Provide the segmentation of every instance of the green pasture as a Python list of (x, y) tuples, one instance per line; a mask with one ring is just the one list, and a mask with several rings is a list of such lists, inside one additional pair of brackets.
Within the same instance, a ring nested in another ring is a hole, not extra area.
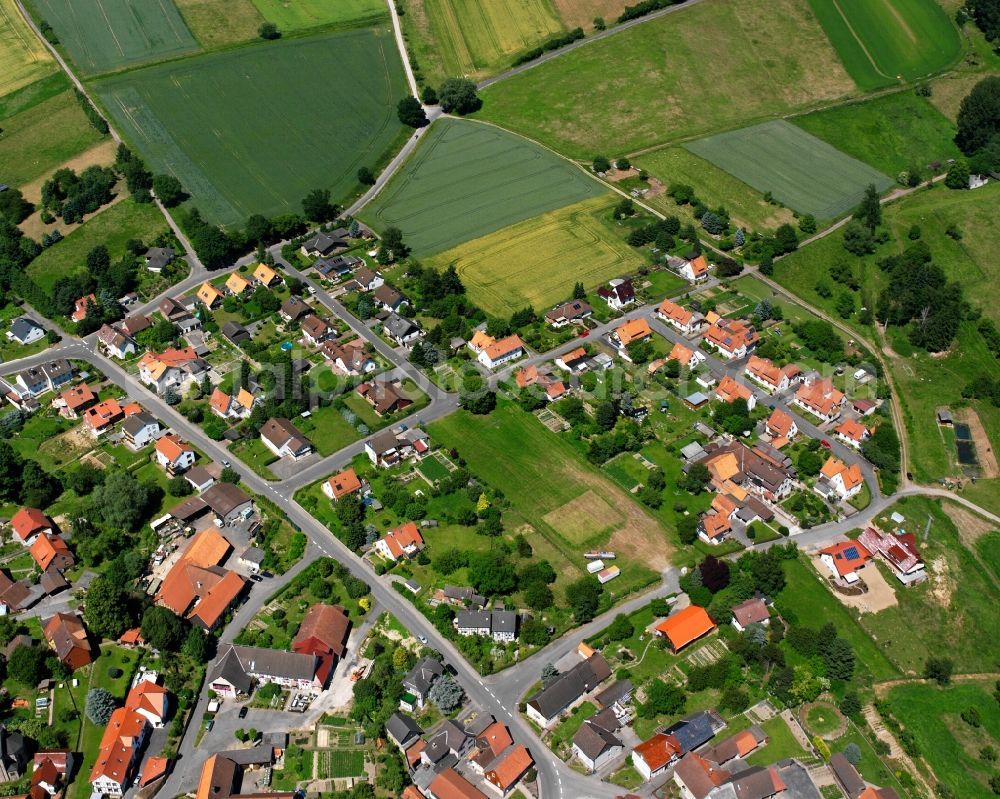
[(881, 192), (893, 184), (890, 178), (784, 120), (777, 120), (687, 143), (685, 147), (761, 192), (771, 192), (776, 199), (803, 214), (812, 214), (818, 219), (832, 219), (855, 207), (862, 197), (867, 186), (874, 183)]
[(928, 164), (935, 161), (943, 162), (961, 155), (954, 142), (955, 126), (927, 100), (910, 91), (876, 97), (867, 101), (838, 106), (797, 117), (790, 121), (797, 126), (853, 157), (893, 177), (913, 166), (918, 167), (926, 177)]
[(70, 57), (85, 74), (97, 74), (140, 63), (174, 56), (197, 49), (198, 45), (172, 0), (28, 0), (37, 20), (42, 18), (53, 27)]
[(294, 31), (322, 26), (345, 25), (355, 25), (383, 18), (388, 15), (386, 4), (380, 0), (293, 0), (253, 0), (254, 5), (266, 20), (276, 23), (280, 31)]
[(808, 0), (810, 5), (840, 56), (847, 70), (862, 89), (868, 90), (903, 81), (910, 81), (940, 71), (952, 63), (959, 55), (960, 43), (956, 28), (942, 7), (934, 0)]
[(127, 137), (155, 171), (175, 174), (192, 197), (192, 202), (211, 222), (236, 225), (255, 212), (267, 215), (301, 211), (301, 199), (313, 188), (326, 188), (341, 199), (357, 189), (357, 168), (375, 164), (394, 143), (402, 128), (396, 114), (395, 103), (406, 91), (399, 55), (390, 31), (366, 29), (260, 44), (159, 65), (99, 82), (95, 90)]
[(530, 141), (492, 126), (447, 118), (436, 122), (408, 163), (373, 202), (360, 215), (379, 230), (391, 225), (402, 229), (405, 240), (417, 255), (430, 255), (529, 218), (606, 192), (599, 182), (588, 177), (580, 169)]

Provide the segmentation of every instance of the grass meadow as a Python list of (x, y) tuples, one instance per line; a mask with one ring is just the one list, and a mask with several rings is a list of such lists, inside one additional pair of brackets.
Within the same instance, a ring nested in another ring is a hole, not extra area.
[(797, 126), (853, 157), (893, 177), (915, 164), (923, 170), (933, 161), (943, 162), (962, 155), (954, 143), (955, 126), (927, 100), (909, 90), (864, 101), (815, 112), (790, 120)]
[(253, 40), (258, 37), (258, 29), (264, 19), (251, 0), (174, 0), (192, 34), (205, 49), (213, 49), (244, 41)]
[(685, 147), (761, 192), (771, 192), (776, 199), (803, 214), (812, 214), (818, 219), (832, 219), (857, 206), (868, 185), (874, 183), (881, 192), (893, 184), (890, 178), (784, 120), (777, 120), (687, 143)]
[[(464, 76), (475, 79), (502, 71), (510, 66), (515, 56), (539, 44), (550, 36), (561, 31), (563, 26), (550, 0), (404, 0), (405, 15), (401, 19), (412, 54), (425, 78), (434, 86), (447, 77)], [(275, 0), (255, 0), (258, 4)]]
[(238, 224), (252, 213), (274, 214), (301, 211), (301, 199), (313, 188), (328, 188), (340, 200), (357, 190), (357, 168), (374, 165), (394, 145), (402, 129), (394, 105), (406, 92), (402, 66), (390, 31), (368, 29), (260, 44), (162, 64), (97, 82), (95, 90), (126, 136), (155, 171), (176, 174), (206, 219), (226, 225)]
[[(571, 52), (484, 90), (482, 117), (523, 133), (574, 157), (589, 159), (600, 153), (613, 158), (643, 148), (730, 128), (841, 98), (856, 90), (805, 0), (774, 0), (765, 6), (733, 0), (707, 0), (699, 4), (650, 21)], [(726, 54), (726, 58), (711, 58), (712, 51)]]
[(338, 0), (334, 3), (329, 0), (296, 0), (292, 3), (285, 0), (253, 0), (253, 4), (264, 19), (276, 23), (280, 31), (295, 31), (323, 26), (342, 25), (354, 25), (379, 20), (389, 16), (385, 3), (380, 0)]
[(172, 0), (133, 2), (129, 0), (28, 0), (29, 7), (34, 11), (36, 19), (43, 19), (52, 25), (67, 53), (83, 72), (92, 75), (197, 50), (197, 43)]
[(847, 70), (862, 89), (869, 90), (903, 81), (910, 81), (940, 71), (952, 63), (959, 56), (960, 44), (956, 28), (940, 5), (933, 0), (809, 0), (810, 5), (840, 56)]
[(55, 61), (42, 43), (29, 28), (16, 6), (14, 0), (0, 0), (0, 97), (13, 92), (56, 71)]
[(526, 306), (543, 309), (567, 297), (577, 280), (591, 287), (618, 275), (632, 272), (644, 263), (640, 254), (625, 243), (623, 235), (610, 228), (611, 205), (607, 197), (598, 197), (537, 216), (460, 245), (429, 259), (430, 264), (440, 268), (454, 264), (472, 301), (491, 315), (505, 317)]
[(390, 225), (400, 227), (408, 244), (418, 256), (431, 255), (532, 217), (582, 200), (607, 193), (607, 189), (572, 164), (541, 147), (498, 128), (467, 121), (442, 119), (433, 126), (415, 154), (374, 201), (359, 215), (378, 230)]
[(102, 136), (89, 123), (68, 85), (68, 80), (59, 72), (23, 88), (0, 100), (0, 161), (3, 165), (3, 181), (14, 186), (22, 186), (36, 179), (102, 140)]

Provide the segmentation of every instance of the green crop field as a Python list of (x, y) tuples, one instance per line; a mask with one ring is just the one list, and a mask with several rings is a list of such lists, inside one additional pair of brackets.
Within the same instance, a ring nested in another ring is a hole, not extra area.
[[(707, 0), (666, 16), (649, 21), (566, 54), (484, 90), (482, 117), (523, 133), (574, 157), (589, 159), (600, 153), (613, 158), (647, 147), (743, 125), (849, 95), (856, 89), (805, 0), (773, 0), (765, 5), (734, 0)], [(727, 56), (713, 59), (705, 48)]]
[(957, 31), (950, 18), (935, 0), (808, 0), (848, 71), (861, 88), (868, 90), (902, 81), (909, 81), (944, 69), (958, 57), (961, 47)]
[(66, 51), (83, 72), (93, 74), (114, 70), (126, 66), (192, 51), (197, 48), (197, 44), (172, 0), (28, 0), (37, 17), (52, 25)]
[(127, 137), (155, 171), (176, 174), (205, 218), (227, 225), (237, 224), (253, 213), (301, 212), (301, 199), (315, 187), (329, 188), (339, 200), (358, 189), (356, 174), (359, 166), (373, 166), (394, 144), (402, 129), (394, 104), (406, 92), (402, 66), (390, 31), (360, 30), (262, 44), (159, 65), (97, 82), (96, 91)]
[(498, 128), (467, 121), (443, 119), (435, 124), (405, 167), (360, 216), (379, 229), (392, 225), (400, 228), (413, 252), (424, 257), (531, 217), (591, 197), (607, 193), (607, 189), (573, 165), (541, 147)]
[(321, 26), (354, 24), (381, 19), (388, 16), (387, 5), (380, 0), (302, 0), (252, 0), (262, 17), (277, 24), (280, 31), (293, 31)]
[(599, 197), (553, 211), (499, 230), (441, 253), (429, 260), (429, 264), (442, 268), (454, 264), (468, 292), (470, 299), (489, 314), (506, 317), (516, 310), (529, 305), (537, 309), (543, 309), (569, 296), (574, 282), (581, 281), (587, 286), (595, 286), (612, 277), (632, 272), (645, 262), (640, 254), (625, 243), (623, 234), (612, 230), (606, 219), (612, 211), (607, 197)]
[(515, 55), (537, 45), (564, 28), (550, 0), (406, 0), (402, 21), (411, 51), (425, 78), (434, 86), (447, 77), (462, 76), (478, 78), (509, 68)]
[(793, 124), (892, 177), (914, 165), (926, 172), (927, 165), (935, 161), (943, 162), (962, 155), (954, 143), (955, 126), (928, 101), (910, 90), (862, 102), (836, 107), (794, 118)]
[(258, 27), (264, 20), (251, 0), (174, 0), (193, 35), (206, 48), (215, 48), (258, 38)]
[(0, 162), (2, 166), (2, 180), (10, 185), (21, 186), (34, 180), (100, 141), (102, 137), (89, 123), (71, 91), (67, 89), (68, 80), (59, 72), (6, 97), (0, 105)]
[(801, 213), (814, 215), (818, 219), (829, 219), (839, 216), (857, 205), (868, 185), (874, 183), (881, 192), (893, 184), (890, 178), (783, 120), (777, 120), (691, 142), (684, 146), (762, 193), (770, 191), (776, 199)]
[(54, 60), (42, 43), (28, 27), (13, 0), (0, 0), (0, 96), (13, 92), (55, 71), (56, 67)]

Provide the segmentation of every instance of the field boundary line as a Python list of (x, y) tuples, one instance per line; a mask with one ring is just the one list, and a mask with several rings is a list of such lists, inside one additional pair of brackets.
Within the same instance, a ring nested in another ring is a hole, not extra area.
[(898, 80), (898, 78), (888, 75), (881, 70), (866, 46), (860, 37), (854, 29), (846, 15), (841, 8), (837, 0), (832, 0), (833, 5), (844, 22), (847, 28), (877, 73), (890, 80)]

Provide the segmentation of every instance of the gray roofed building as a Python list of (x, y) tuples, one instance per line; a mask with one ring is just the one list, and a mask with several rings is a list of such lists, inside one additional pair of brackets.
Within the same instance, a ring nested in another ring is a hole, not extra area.
[(249, 692), (247, 686), (255, 680), (264, 683), (272, 683), (301, 690), (319, 690), (323, 687), (317, 682), (316, 673), (319, 659), (314, 655), (255, 647), (228, 645), (209, 675), (209, 684), (213, 690), (226, 696)]
[(347, 274), (353, 269), (363, 264), (365, 262), (356, 256), (350, 255), (337, 255), (327, 258), (322, 258), (318, 260), (313, 264), (313, 268), (325, 276), (332, 274), (341, 275)]
[(320, 232), (303, 242), (300, 249), (303, 254), (311, 256), (326, 256), (338, 249), (345, 249), (350, 245), (346, 240), (347, 230), (338, 229), (329, 233), (325, 232)]
[(631, 698), (633, 690), (633, 685), (630, 679), (618, 680), (610, 686), (596, 695), (595, 699), (601, 708), (608, 708), (616, 704), (620, 704), (628, 702)]
[(244, 326), (233, 320), (226, 321), (222, 328), (223, 335), (232, 343), (237, 346), (241, 345), (252, 338), (250, 333)]
[(148, 249), (143, 256), (146, 262), (146, 268), (150, 271), (155, 272), (159, 272), (174, 259), (175, 253), (173, 249), (167, 248), (154, 247)]
[(689, 462), (695, 462), (704, 456), (705, 452), (702, 446), (699, 442), (692, 442), (681, 448), (680, 453), (683, 460)]
[(230, 521), (248, 509), (252, 509), (252, 499), (239, 487), (230, 483), (219, 482), (209, 488), (197, 499), (201, 499), (214, 513), (225, 521)]
[(264, 551), (258, 547), (249, 547), (241, 553), (238, 560), (244, 565), (249, 567), (255, 571), (261, 568), (265, 555)]
[(39, 584), (46, 595), (53, 595), (69, 588), (70, 584), (56, 567), (50, 565), (42, 574), (39, 580)]
[(230, 647), (222, 656), (218, 658), (214, 666), (210, 671), (208, 677), (208, 686), (214, 686), (216, 682), (227, 683), (239, 694), (249, 694), (253, 685), (253, 679), (245, 669), (234, 647)]
[(608, 663), (600, 653), (595, 653), (557, 678), (549, 685), (531, 697), (527, 703), (527, 715), (543, 727), (549, 724), (570, 706), (610, 676), (611, 672)]
[(572, 740), (572, 748), (578, 759), (592, 771), (602, 768), (608, 762), (619, 756), (623, 750), (623, 743), (613, 732), (604, 728), (590, 719), (586, 719), (577, 731)]
[(445, 672), (440, 662), (430, 657), (423, 657), (402, 680), (402, 686), (415, 696), (421, 706), (433, 682)]
[(829, 761), (829, 765), (835, 779), (849, 799), (856, 799), (866, 789), (866, 784), (856, 769), (840, 751), (832, 755)]
[(29, 317), (22, 316), (15, 319), (11, 324), (6, 334), (7, 338), (23, 345), (29, 344), (42, 338), (45, 334), (44, 328)]
[(402, 750), (406, 750), (413, 741), (423, 735), (423, 730), (411, 716), (396, 712), (389, 719), (386, 723), (386, 731), (391, 740)]
[(481, 607), (485, 605), (486, 598), (475, 593), (474, 589), (468, 587), (446, 586), (443, 590), (443, 595), (446, 600), (453, 604), (467, 604), (474, 607)]
[(29, 754), (27, 742), (21, 733), (8, 730), (5, 725), (0, 724), (0, 781), (7, 782), (18, 780), (25, 772), (25, 768), (29, 758)]
[(418, 336), (420, 332), (419, 324), (412, 320), (403, 317), (392, 311), (383, 322), (383, 329), (387, 336), (401, 346), (410, 342)]
[(666, 734), (674, 736), (680, 744), (683, 752), (695, 750), (712, 738), (715, 734), (726, 726), (726, 721), (713, 710), (705, 710), (689, 715), (664, 730)]
[(432, 764), (437, 764), (445, 757), (450, 754), (457, 756), (461, 755), (467, 747), (471, 739), (461, 727), (451, 720), (446, 720), (428, 741), (426, 746), (420, 756)]
[(196, 491), (203, 491), (210, 487), (216, 482), (216, 478), (206, 466), (197, 465), (186, 471), (183, 476)]
[(125, 318), (120, 324), (121, 331), (129, 336), (133, 337), (138, 333), (152, 326), (153, 322), (149, 316), (142, 314), (134, 314)]

